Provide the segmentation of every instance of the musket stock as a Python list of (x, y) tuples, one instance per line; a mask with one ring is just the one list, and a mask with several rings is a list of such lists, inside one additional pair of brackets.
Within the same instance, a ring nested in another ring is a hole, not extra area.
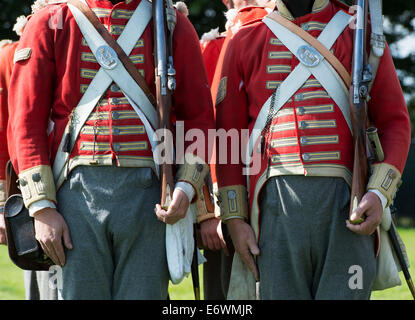
[(353, 132), (354, 163), (353, 164), (353, 174), (350, 204), (350, 216), (356, 208), (365, 193), (368, 180), (368, 165), (366, 155), (366, 132), (365, 128), (366, 120), (366, 107), (365, 103), (362, 103), (357, 106), (355, 104), (351, 104), (351, 112)]

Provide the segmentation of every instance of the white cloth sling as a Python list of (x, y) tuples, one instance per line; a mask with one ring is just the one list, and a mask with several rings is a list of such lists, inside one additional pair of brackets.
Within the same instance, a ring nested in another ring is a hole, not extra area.
[[(249, 168), (254, 147), (266, 124), (271, 107), (273, 107), (274, 116), (305, 82), (312, 74), (316, 78), (339, 107), (351, 131), (351, 124), (348, 97), (348, 91), (340, 77), (330, 64), (313, 48), (297, 35), (293, 33), (270, 18), (266, 17), (262, 20), (277, 37), (300, 61), (305, 61), (301, 56), (303, 48), (312, 53), (317, 61), (317, 63), (311, 66), (301, 63), (297, 66), (279, 86), (276, 90), (275, 99), (275, 106), (270, 106), (273, 100), (272, 96), (265, 102), (258, 115), (250, 137), (246, 151), (246, 169), (245, 173), (249, 184)], [(318, 38), (321, 43), (330, 49), (349, 23), (351, 17), (343, 11), (339, 11), (331, 20), (327, 25)]]
[[(70, 147), (73, 147), (81, 129), (100, 99), (112, 82), (115, 82), (120, 88), (142, 121), (146, 129), (153, 151), (155, 147), (153, 139), (154, 133), (153, 128), (157, 128), (157, 115), (156, 111), (142, 90), (129, 74), (117, 57), (115, 57), (116, 65), (111, 69), (104, 65), (99, 70), (94, 78), (91, 82), (74, 111), (73, 118), (77, 120), (72, 122), (67, 126), (71, 125), (70, 134)], [(139, 5), (132, 16), (129, 20), (123, 32), (120, 36), (117, 41), (121, 48), (129, 55), (137, 42), (142, 35), (152, 16), (151, 3), (147, 1), (141, 1)], [(75, 7), (68, 3), (68, 6), (72, 13), (85, 39), (98, 62), (101, 60), (97, 55), (97, 51), (101, 48), (106, 48), (108, 45), (85, 16)], [(66, 172), (65, 167), (69, 158), (69, 154), (63, 151), (64, 138), (58, 149), (53, 167), (53, 172), (56, 184), (59, 185), (66, 179)], [(68, 127), (64, 132), (69, 131)], [(85, 5), (85, 0), (81, 0)]]

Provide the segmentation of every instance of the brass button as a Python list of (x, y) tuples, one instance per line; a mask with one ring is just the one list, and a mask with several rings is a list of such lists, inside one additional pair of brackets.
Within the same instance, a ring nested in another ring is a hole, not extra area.
[(299, 115), (303, 115), (305, 112), (305, 111), (304, 107), (299, 107), (298, 109), (297, 107), (297, 112)]
[(236, 192), (233, 190), (229, 190), (227, 194), (228, 198), (228, 199), (232, 200), (236, 199)]
[(111, 116), (112, 114), (112, 119), (117, 120), (119, 119), (119, 113), (116, 111), (112, 111)]
[(32, 180), (35, 182), (37, 182), (41, 181), (41, 177), (40, 173), (34, 173), (32, 176)]
[(308, 126), (307, 125), (305, 121), (300, 121), (299, 123), (299, 127), (300, 129), (304, 129)]
[(198, 172), (202, 172), (204, 167), (203, 164), (197, 163), (196, 166), (196, 168)]
[(119, 152), (121, 148), (121, 145), (118, 143), (113, 143), (113, 148), (115, 152)]

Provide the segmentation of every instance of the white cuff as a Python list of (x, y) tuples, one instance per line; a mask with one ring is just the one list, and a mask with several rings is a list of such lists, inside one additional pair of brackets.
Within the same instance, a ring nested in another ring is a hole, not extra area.
[(387, 199), (379, 190), (375, 189), (370, 189), (367, 191), (375, 193), (379, 198), (382, 204), (383, 210), (385, 210), (387, 203)]
[(45, 208), (52, 208), (56, 209), (56, 208), (55, 204), (51, 201), (47, 200), (40, 200), (33, 203), (29, 206), (29, 215), (32, 217), (39, 211)]
[(175, 188), (182, 190), (185, 193), (189, 200), (189, 203), (191, 203), (195, 193), (195, 191), (192, 185), (189, 183), (182, 181), (180, 181), (175, 184)]

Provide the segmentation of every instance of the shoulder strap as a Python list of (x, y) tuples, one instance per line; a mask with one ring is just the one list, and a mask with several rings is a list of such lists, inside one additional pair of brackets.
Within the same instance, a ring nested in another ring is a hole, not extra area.
[(337, 58), (334, 54), (333, 54), (317, 39), (312, 36), (307, 32), (289, 20), (285, 18), (281, 15), (274, 11), (275, 12), (270, 13), (267, 17), (277, 22), (292, 32), (297, 35), (306, 42), (317, 50), (330, 64), (338, 73), (341, 77), (347, 87), (350, 87), (351, 81), (351, 76), (341, 62)]
[(372, 80), (369, 85), (369, 92), (370, 92), (374, 83), (380, 62), (380, 60), (383, 56), (386, 45), (385, 44), (385, 38), (383, 28), (382, 2), (382, 0), (369, 0), (369, 5), (371, 28), (371, 50), (368, 61), (372, 68)]
[[(319, 57), (320, 53), (316, 51), (313, 55), (317, 64), (313, 66), (307, 66), (303, 63), (299, 64), (278, 87), (271, 97), (264, 103), (259, 113), (249, 138), (248, 144), (246, 151), (244, 174), (249, 176), (250, 172), (250, 166), (254, 148), (266, 125), (270, 118), (270, 110), (275, 115), (278, 111), (312, 74), (322, 85), (339, 107), (350, 129), (351, 127), (347, 88), (338, 74), (331, 65), (324, 57)], [(268, 15), (262, 20), (270, 29), (289, 50), (301, 60), (298, 52), (307, 42)], [(327, 48), (332, 46), (347, 25), (348, 21), (348, 15), (341, 10), (332, 18), (318, 38), (318, 42)], [(247, 182), (249, 187), (249, 178)]]
[[(117, 83), (135, 111), (143, 122), (151, 143), (152, 141), (153, 131), (152, 126), (156, 127), (157, 123), (157, 115), (154, 106), (142, 89), (129, 73), (121, 61), (115, 51), (114, 54), (120, 63), (116, 64), (114, 69), (108, 70), (108, 62), (113, 62), (112, 57), (104, 62), (105, 68), (102, 64), (98, 72), (88, 87), (78, 104), (73, 111), (73, 118), (77, 121), (68, 121), (67, 125), (55, 158), (53, 165), (53, 171), (56, 185), (60, 186), (66, 178), (69, 158), (69, 154), (83, 125), (94, 108), (102, 95), (112, 82)], [(137, 41), (142, 35), (151, 18), (151, 3), (145, 0), (143, 0), (139, 5), (126, 25), (124, 30), (116, 42), (127, 55), (131, 52)], [(98, 47), (104, 45), (111, 49), (107, 43), (84, 14), (76, 7), (68, 3), (69, 8), (95, 56)], [(86, 7), (87, 5), (85, 0), (81, 0)], [(138, 107), (134, 100), (141, 104)]]
[(84, 14), (87, 19), (88, 19), (97, 31), (108, 44), (116, 53), (118, 57), (128, 72), (134, 80), (140, 87), (143, 91), (153, 106), (157, 104), (154, 96), (149, 89), (145, 80), (138, 71), (134, 65), (124, 51), (117, 42), (110, 34), (106, 28), (104, 27), (95, 14), (87, 5), (78, 0), (69, 0), (68, 3), (74, 6)]

